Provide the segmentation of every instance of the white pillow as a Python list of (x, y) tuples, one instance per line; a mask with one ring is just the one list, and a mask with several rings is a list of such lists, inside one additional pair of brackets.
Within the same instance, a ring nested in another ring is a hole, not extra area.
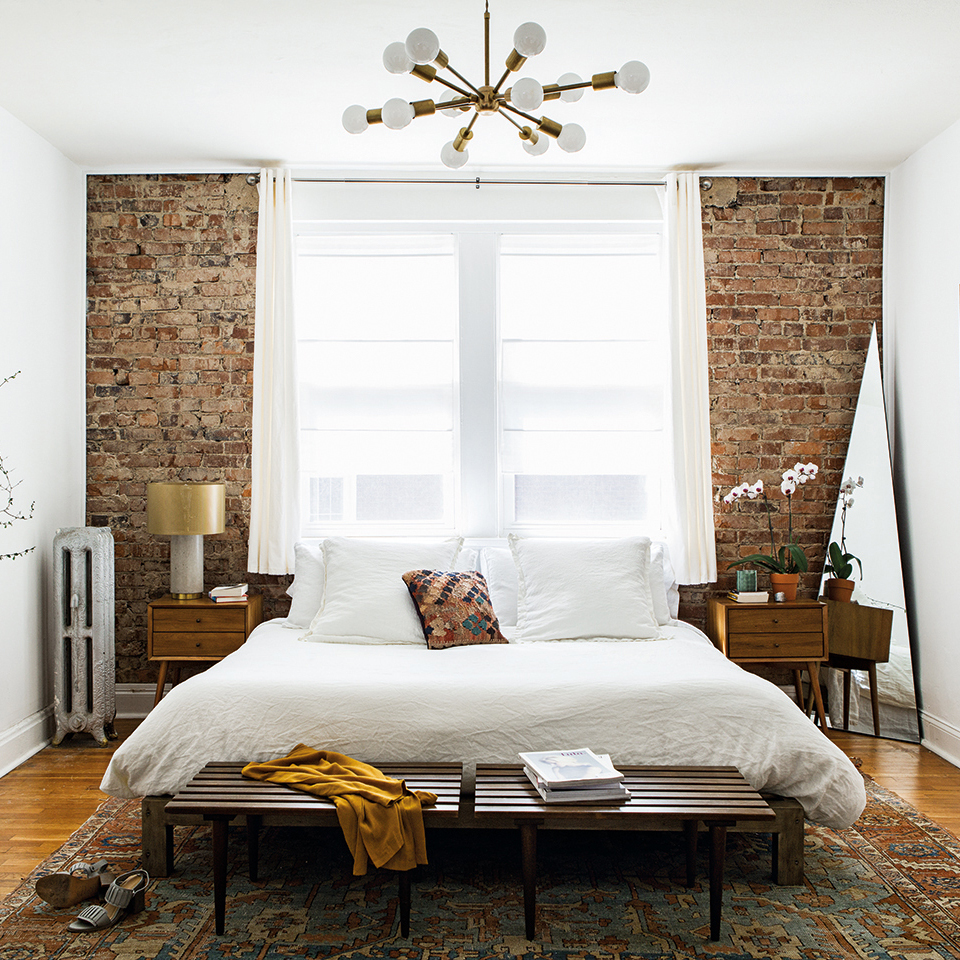
[(293, 627), (307, 628), (321, 607), (324, 593), (324, 566), (320, 542), (313, 543), (297, 542), (295, 546), (295, 570), (294, 579), (286, 593), (293, 598), (287, 618), (288, 624)]
[(650, 557), (650, 574), (649, 579), (654, 612), (659, 625), (668, 624), (672, 619), (667, 590), (667, 570), (669, 566), (672, 581), (672, 568), (667, 557), (665, 544), (659, 543), (652, 543)]
[(475, 571), (479, 572), (479, 550), (462, 546), (457, 557), (455, 567), (455, 571)]
[(513, 627), (517, 625), (518, 609), (518, 576), (516, 563), (509, 547), (483, 547), (481, 551), (481, 571), (485, 577), (494, 611), (501, 627)]
[(509, 539), (518, 570), (519, 594), (518, 639), (523, 641), (604, 638), (654, 639), (660, 636), (650, 589), (650, 539), (643, 536), (616, 540), (578, 540), (526, 539), (511, 535)]
[(302, 639), (312, 641), (362, 643), (425, 644), (423, 630), (414, 604), (402, 577), (403, 573), (415, 569), (453, 570), (462, 541), (460, 538), (426, 541), (383, 541), (343, 538), (333, 538), (322, 541), (325, 582), (323, 603)]

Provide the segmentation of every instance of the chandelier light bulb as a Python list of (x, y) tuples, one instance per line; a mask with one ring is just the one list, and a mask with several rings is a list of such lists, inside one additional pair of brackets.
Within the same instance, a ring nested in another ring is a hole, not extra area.
[[(584, 92), (582, 88), (580, 89), (562, 91), (560, 97), (563, 102), (575, 102), (580, 100)], [(582, 78), (575, 73), (570, 72), (562, 75), (557, 82), (559, 86), (563, 86), (580, 83), (582, 82)]]
[(444, 145), (441, 150), (440, 157), (445, 166), (452, 169), (457, 169), (463, 166), (469, 160), (469, 154), (467, 150), (457, 151), (452, 140)]
[(528, 111), (537, 109), (543, 102), (543, 86), (533, 78), (526, 77), (519, 80), (512, 87), (510, 98), (514, 106), (521, 110)]
[(531, 156), (541, 156), (546, 152), (549, 146), (549, 137), (541, 134), (535, 144), (528, 140), (522, 140), (523, 149)]
[(400, 41), (396, 41), (388, 45), (385, 49), (383, 55), (383, 63), (386, 70), (392, 74), (405, 74), (410, 73), (414, 66), (413, 60), (408, 56), (404, 42)]
[(635, 60), (625, 63), (615, 75), (616, 86), (627, 93), (638, 94), (646, 89), (650, 81), (650, 71), (644, 63)]
[(366, 117), (367, 109), (360, 105), (352, 105), (345, 110), (342, 116), (342, 123), (345, 130), (351, 134), (359, 134), (364, 132), (369, 125)]
[(564, 125), (557, 139), (558, 146), (566, 152), (571, 153), (580, 151), (586, 143), (586, 135), (584, 130), (580, 125), (573, 123)]
[(440, 45), (436, 34), (428, 28), (422, 27), (414, 30), (406, 37), (405, 47), (406, 53), (415, 64), (427, 64), (436, 59), (440, 51)]
[(514, 35), (514, 47), (519, 55), (526, 57), (536, 56), (542, 52), (546, 44), (546, 35), (543, 27), (534, 22), (527, 22), (518, 27)]
[(442, 115), (453, 118), (457, 118), (461, 117), (461, 109), (454, 107), (440, 110)]
[(385, 103), (381, 112), (382, 121), (385, 126), (391, 129), (398, 130), (407, 126), (412, 120), (414, 116), (414, 108), (410, 103), (400, 98), (393, 98)]

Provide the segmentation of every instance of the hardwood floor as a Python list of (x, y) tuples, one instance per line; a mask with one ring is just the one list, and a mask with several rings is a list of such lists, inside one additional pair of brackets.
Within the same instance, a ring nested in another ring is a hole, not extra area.
[[(0, 780), (0, 897), (9, 894), (36, 865), (61, 845), (105, 799), (98, 786), (113, 750), (135, 726), (134, 721), (118, 721), (117, 728), (122, 738), (101, 749), (90, 737), (81, 734), (57, 747), (46, 748)], [(849, 756), (861, 758), (863, 771), (953, 833), (960, 836), (960, 770), (921, 746), (830, 730), (830, 736)]]

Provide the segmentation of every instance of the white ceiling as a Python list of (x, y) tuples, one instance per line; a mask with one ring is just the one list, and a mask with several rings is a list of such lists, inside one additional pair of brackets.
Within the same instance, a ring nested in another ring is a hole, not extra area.
[[(617, 90), (587, 91), (579, 103), (546, 103), (542, 113), (586, 128), (588, 144), (580, 154), (565, 154), (553, 144), (543, 159), (524, 154), (513, 128), (497, 116), (479, 118), (466, 172), (493, 169), (661, 171), (676, 167), (745, 173), (878, 173), (887, 171), (960, 117), (960, 2), (956, 0), (491, 0), (491, 74), (498, 79), (517, 24), (536, 19), (547, 30), (547, 48), (520, 71), (548, 84), (569, 70), (588, 78), (637, 58), (647, 63), (653, 76), (647, 92), (634, 97)], [(391, 97), (445, 99), (446, 89), (406, 76), (392, 76), (380, 65), (383, 48), (419, 25), (434, 28), (453, 65), (476, 85), (482, 81), (483, 0), (89, 0), (0, 0), (0, 104), (82, 167), (99, 172), (239, 170), (279, 162), (301, 167), (443, 170), (438, 152), (461, 124), (443, 116), (423, 117), (400, 132), (377, 127), (352, 137), (340, 125), (342, 110), (353, 102), (375, 108)]]

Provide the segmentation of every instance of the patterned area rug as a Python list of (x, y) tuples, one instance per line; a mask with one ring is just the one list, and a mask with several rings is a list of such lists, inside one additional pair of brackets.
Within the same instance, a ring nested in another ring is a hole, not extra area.
[[(960, 842), (899, 798), (868, 780), (868, 808), (855, 828), (841, 832), (807, 824), (805, 885), (781, 888), (769, 883), (770, 853), (766, 837), (729, 835), (721, 941), (709, 943), (707, 877), (692, 889), (683, 887), (684, 858), (681, 834), (541, 833), (538, 846), (539, 939), (525, 940), (518, 840), (513, 832), (441, 830), (428, 833), (429, 864), (414, 877), (410, 938), (399, 936), (396, 875), (380, 872), (354, 879), (343, 838), (335, 830), (274, 828), (261, 835), (260, 882), (248, 881), (244, 829), (232, 830), (225, 936), (214, 934), (210, 835), (207, 827), (176, 828), (176, 875), (151, 882), (146, 911), (98, 934), (69, 935), (64, 927), (79, 908), (55, 910), (34, 896), (35, 878), (79, 860), (109, 859), (120, 870), (137, 865), (139, 839), (139, 803), (110, 800), (57, 852), (0, 905), (0, 959), (5, 960), (146, 960), (279, 960), (283, 958), (465, 958), (591, 960), (630, 958), (796, 958), (800, 960), (851, 958), (920, 960), (960, 957)], [(707, 871), (703, 846), (701, 875)]]

